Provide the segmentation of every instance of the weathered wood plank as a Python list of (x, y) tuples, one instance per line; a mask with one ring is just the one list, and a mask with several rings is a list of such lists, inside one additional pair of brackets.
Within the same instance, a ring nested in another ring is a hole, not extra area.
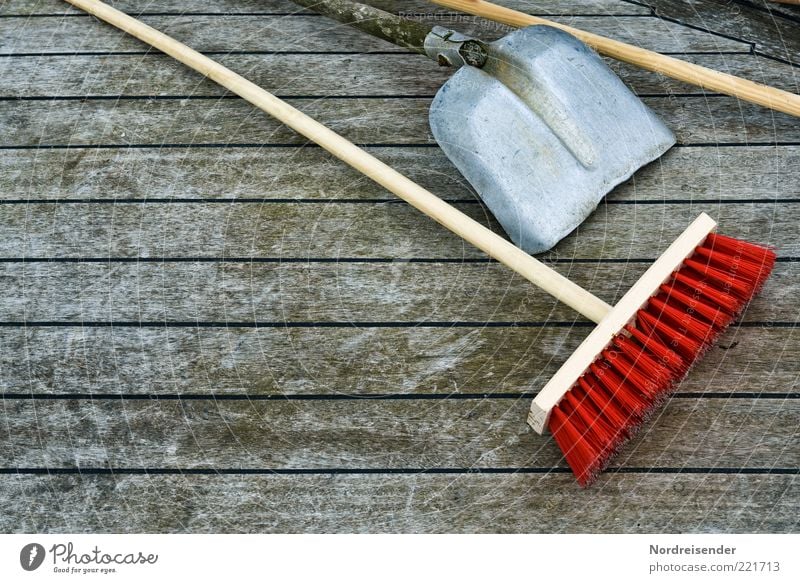
[[(6, 399), (0, 417), (0, 468), (69, 468), (294, 469), (348, 469), (539, 468), (566, 467), (552, 437), (536, 435), (525, 422), (530, 399), (390, 400), (240, 401), (208, 400), (169, 401), (159, 400), (48, 400)], [(800, 400), (740, 399), (675, 399), (658, 412), (657, 420), (643, 426), (639, 435), (623, 449), (613, 463), (626, 467), (657, 468), (661, 467), (788, 468), (800, 466), (796, 431), (800, 410)]]
[[(309, 141), (242, 100), (121, 99), (117, 100), (80, 100), (8, 101), (0, 110), (0, 133), (3, 147), (41, 146), (202, 144), (303, 144)], [(790, 115), (776, 114), (754, 105), (744, 105), (730, 97), (644, 97), (644, 101), (667, 121), (682, 144), (800, 143), (800, 125)], [(435, 144), (427, 122), (431, 98), (311, 98), (287, 101), (356, 143), (399, 145)]]
[[(33, 157), (30, 150), (5, 150), (0, 158), (0, 200), (37, 200), (192, 199), (214, 198), (229, 199), (314, 199), (334, 201), (338, 199), (393, 200), (395, 196), (317, 148), (175, 148), (119, 148), (38, 150)], [(729, 147), (721, 146), (711, 151), (704, 147), (673, 148), (656, 162), (638, 171), (633, 179), (613, 190), (606, 198), (610, 201), (637, 201), (771, 199), (776, 200), (797, 199), (800, 195), (800, 146)], [(438, 147), (368, 148), (372, 153), (443, 198), (454, 201), (474, 199), (474, 193)]]
[[(5, 292), (0, 298), (0, 321), (145, 322), (353, 322), (561, 322), (585, 319), (500, 264), (414, 263), (400, 261), (389, 263), (172, 263), (0, 263), (0, 278)], [(742, 317), (745, 322), (794, 322), (798, 311), (793, 299), (800, 295), (800, 263), (781, 263), (758, 299)], [(552, 265), (555, 269), (610, 303), (616, 303), (646, 270), (648, 263)]]
[(0, 477), (0, 486), (6, 494), (0, 501), (0, 528), (5, 532), (193, 532), (225, 533), (244, 532), (449, 532), (574, 532), (659, 533), (690, 532), (760, 533), (796, 532), (798, 483), (795, 475), (606, 474), (592, 488), (582, 490), (566, 474), (456, 475), (331, 475), (247, 476), (241, 475), (183, 476), (74, 475), (60, 476), (7, 475)]
[[(4, 329), (0, 337), (0, 390), (5, 393), (30, 394), (229, 395), (344, 395), (532, 393), (543, 387), (589, 332), (589, 328), (400, 327), (396, 328), (249, 328), (236, 326), (171, 328), (91, 327), (78, 324), (68, 327), (21, 327)], [(797, 356), (800, 333), (794, 328), (734, 328), (727, 332), (681, 384), (682, 393), (784, 393), (798, 391)]]
[[(797, 392), (797, 329), (745, 326), (729, 331), (679, 390), (718, 395), (675, 399), (617, 461), (629, 471), (652, 466), (672, 473), (611, 473), (586, 493), (564, 472), (553, 442), (530, 433), (523, 421), (530, 398), (590, 330), (580, 327), (244, 327), (258, 320), (356, 322), (385, 318), (397, 321), (567, 320), (569, 313), (496, 264), (418, 264), (399, 261), (381, 264), (164, 263), (0, 264), (3, 315), (17, 319), (72, 319), (74, 326), (5, 327), (0, 335), (0, 388), (4, 393), (163, 395), (160, 400), (4, 399), (0, 458), (8, 466), (182, 467), (233, 469), (248, 467), (313, 468), (331, 475), (0, 476), (0, 529), (7, 531), (587, 531), (796, 531), (796, 475), (678, 474), (673, 469), (740, 466), (762, 470), (797, 467), (797, 400), (759, 399), (740, 394)], [(479, 256), (401, 204), (157, 204), (1, 205), (1, 254), (40, 256), (446, 257)], [(0, 198), (274, 198), (391, 200), (388, 195), (315, 149), (277, 148), (6, 150), (0, 158)], [(0, 106), (0, 136), (26, 137), (19, 145), (127, 143), (266, 141), (295, 138), (227, 99), (209, 116), (219, 90), (159, 56), (141, 55), (0, 58), (0, 76), (24, 83), (27, 96), (174, 92), (212, 97), (205, 103), (56, 102)], [(798, 255), (796, 204), (714, 204), (714, 198), (796, 200), (800, 193), (796, 148), (678, 148), (612, 195), (611, 201), (707, 199), (706, 204), (609, 205), (551, 257), (655, 257), (701, 208), (722, 219), (722, 231), (780, 245), (783, 256)], [(263, 55), (225, 56), (231, 64), (290, 95), (430, 95), (446, 74), (415, 55)], [(316, 17), (285, 18), (160, 17), (175, 35), (216, 50), (393, 50), (389, 46)], [(715, 98), (650, 100), (687, 143), (800, 142), (796, 121)], [(0, 20), (0, 43), (20, 41), (33, 53), (91, 48), (141, 53), (143, 46), (86, 17)], [(360, 141), (430, 144), (424, 99), (387, 114), (371, 100), (341, 100), (315, 109)], [(750, 45), (648, 18), (563, 19), (594, 27), (677, 50), (742, 51)], [(397, 165), (453, 199), (470, 199), (470, 191), (437, 148), (380, 148)], [(784, 263), (744, 320), (794, 322), (798, 271), (795, 263)], [(797, 91), (797, 77), (790, 68), (748, 55), (695, 55), (693, 59)], [(599, 293), (618, 296), (645, 266), (639, 263), (556, 265)], [(214, 395), (312, 395), (525, 392), (505, 399), (214, 400)], [(559, 473), (514, 475), (340, 475), (333, 468), (443, 468), (452, 467), (559, 467)], [(148, 11), (294, 11), (291, 3), (268, 0), (204, 2), (148, 1)], [(529, 11), (645, 10), (633, 4), (542, 1)], [(622, 67), (621, 75), (640, 92), (681, 93), (684, 87)], [(214, 327), (92, 327), (79, 322), (167, 321), (215, 320)], [(64, 3), (15, 0), (0, 7), (0, 17), (16, 10), (67, 12)], [(397, 125), (390, 134), (360, 128), (382, 122)], [(209, 400), (170, 400), (180, 393), (210, 396)], [(310, 69), (319, 84), (303, 84), (297, 76)], [(66, 45), (65, 36), (77, 29), (84, 38)], [(463, 206), (486, 221), (478, 205)], [(157, 133), (157, 123), (180, 129)]]
[[(152, 13), (172, 13), (189, 15), (194, 13), (245, 14), (258, 14), (269, 13), (288, 14), (306, 11), (288, 0), (218, 0), (212, 3), (205, 0), (148, 0), (145, 4), (139, 0), (110, 0), (106, 3), (131, 14)], [(498, 4), (533, 14), (598, 14), (621, 15), (650, 14), (650, 10), (646, 7), (619, 0), (582, 0), (577, 3), (572, 0), (499, 0)], [(9, 15), (52, 14), (82, 14), (79, 10), (67, 5), (61, 0), (5, 0), (0, 14)], [(451, 14), (453, 12), (421, 0), (370, 0), (371, 4), (388, 11), (425, 12), (440, 14)]]
[(796, 22), (800, 22), (800, 7), (796, 4), (792, 4), (785, 2), (778, 3), (773, 0), (735, 0), (737, 4), (741, 4), (747, 7), (766, 12), (772, 15), (790, 19)]
[[(178, 15), (174, 16), (143, 16), (143, 21), (198, 50), (206, 52), (251, 51), (349, 51), (402, 50), (389, 43), (376, 39), (337, 22), (315, 15), (279, 16), (227, 16)], [(146, 47), (142, 43), (109, 26), (88, 18), (43, 17), (32, 19), (0, 19), (0, 54), (33, 54), (91, 52), (142, 52)], [(655, 18), (628, 16), (568, 16), (552, 18), (576, 27), (662, 52), (745, 51), (750, 47), (746, 43), (718, 36)], [(490, 40), (505, 35), (510, 29), (490, 22), (463, 17), (457, 25), (461, 32), (478, 35)]]
[[(2, 206), (0, 222), (4, 235), (0, 242), (0, 257), (57, 258), (105, 257), (322, 258), (386, 258), (390, 259), (486, 257), (481, 252), (404, 203), (305, 204), (280, 202), (263, 204), (165, 203), (135, 204), (26, 204)], [(768, 203), (716, 204), (712, 202), (698, 202), (691, 205), (602, 205), (575, 231), (556, 246), (549, 256), (563, 259), (656, 258), (702, 210), (711, 214), (720, 223), (722, 233), (779, 247), (779, 256), (800, 256), (800, 205), (790, 203), (781, 207)], [(463, 204), (459, 207), (477, 220), (499, 230), (492, 217), (477, 204)]]
[[(156, 100), (88, 101), (6, 102), (0, 113), (0, 129), (3, 133), (3, 146), (22, 146), (56, 144), (84, 145), (89, 144), (123, 145), (130, 144), (218, 144), (241, 143), (276, 144), (303, 144), (309, 141), (244, 101), (237, 100)], [(290, 99), (297, 107), (352, 140), (360, 143), (419, 144), (433, 143), (427, 120), (430, 98), (402, 99), (378, 98), (338, 99)]]
[(752, 43), (756, 51), (791, 62), (796, 65), (800, 64), (800, 37), (797, 33), (797, 22), (783, 18), (777, 18), (766, 12), (757, 10), (738, 2), (721, 4), (710, 0), (648, 0), (642, 3), (651, 6), (657, 15), (721, 34), (725, 34)]
[[(420, 54), (245, 54), (221, 55), (215, 59), (261, 86), (283, 96), (376, 96), (381, 95), (432, 96), (454, 71), (450, 68), (440, 67)], [(198, 75), (173, 59), (160, 54), (144, 55), (84, 55), (47, 57), (48, 67), (41, 67), (42, 56), (15, 57), (5, 76), (9, 82), (0, 89), (2, 97), (55, 95), (64, 96), (182, 96), (203, 97), (223, 95), (226, 91), (219, 85)]]
[[(360, 55), (235, 54), (220, 56), (217, 60), (256, 83), (283, 96), (433, 96), (453, 72), (417, 55), (398, 54)], [(16, 57), (4, 72), (5, 83), (0, 89), (0, 97), (85, 96), (182, 96), (201, 97), (220, 96), (225, 92), (220, 86), (197, 75), (172, 59), (160, 54), (144, 55), (80, 55), (47, 57), (47, 67), (42, 67), (42, 56)], [(686, 60), (791, 91), (797, 91), (800, 77), (793, 75), (792, 66), (753, 55), (721, 54), (717, 55), (687, 55)], [(609, 59), (608, 63), (634, 91), (641, 94), (702, 93), (698, 88)]]
[[(207, 15), (178, 15), (171, 16), (141, 16), (142, 21), (202, 52), (257, 51), (273, 51), (327, 52), (341, 50), (352, 52), (379, 51), (408, 52), (387, 42), (356, 31), (340, 23), (312, 14), (289, 16)], [(111, 26), (90, 18), (41, 17), (28, 19), (0, 19), (0, 53), (5, 55), (30, 54), (45, 56), (49, 53), (113, 52), (118, 53), (139, 53), (152, 50), (149, 46)]]
[(754, 6), (759, 9), (775, 16), (778, 16), (800, 24), (800, 7), (797, 3), (782, 2), (778, 3), (773, 0), (737, 0), (737, 2), (749, 6)]

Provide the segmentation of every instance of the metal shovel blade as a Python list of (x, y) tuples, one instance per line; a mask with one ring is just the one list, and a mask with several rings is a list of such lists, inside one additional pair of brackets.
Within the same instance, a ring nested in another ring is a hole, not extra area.
[(430, 111), (430, 124), (436, 141), (485, 202), (515, 244), (532, 254), (548, 250), (583, 222), (610, 190), (630, 177), (640, 167), (658, 158), (676, 142), (673, 134), (656, 115), (630, 91), (595, 52), (573, 36), (554, 28), (540, 25), (520, 29), (490, 44), (488, 62), (482, 69), (466, 66), (457, 71), (437, 93)]

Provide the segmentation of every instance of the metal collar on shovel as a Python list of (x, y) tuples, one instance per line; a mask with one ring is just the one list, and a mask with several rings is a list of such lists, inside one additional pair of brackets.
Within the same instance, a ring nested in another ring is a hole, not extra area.
[(435, 140), (484, 201), (515, 244), (531, 253), (545, 252), (582, 223), (610, 190), (630, 177), (640, 167), (658, 158), (676, 142), (673, 134), (659, 118), (631, 92), (594, 51), (573, 36), (550, 26), (531, 26), (516, 31), (489, 44), (450, 30), (397, 16), (367, 5), (347, 0), (293, 0), (297, 3), (378, 37), (427, 55), (441, 65), (461, 67), (437, 92), (428, 115)]

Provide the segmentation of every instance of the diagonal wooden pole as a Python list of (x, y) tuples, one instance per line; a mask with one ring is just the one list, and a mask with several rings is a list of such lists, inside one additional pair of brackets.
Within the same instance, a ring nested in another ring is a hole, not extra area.
[(632, 45), (494, 4), (484, 0), (431, 0), (432, 3), (519, 28), (531, 25), (546, 25), (561, 29), (573, 35), (603, 55), (712, 91), (731, 96), (800, 118), (800, 95), (795, 94), (668, 56)]

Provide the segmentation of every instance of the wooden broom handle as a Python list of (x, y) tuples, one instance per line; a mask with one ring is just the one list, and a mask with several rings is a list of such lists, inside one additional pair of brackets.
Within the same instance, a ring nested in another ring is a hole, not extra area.
[(435, 4), (454, 9), (515, 27), (522, 27), (535, 24), (547, 25), (566, 31), (604, 55), (712, 91), (728, 95), (795, 116), (800, 117), (800, 95), (795, 94), (701, 66), (632, 45), (497, 5), (483, 0), (430, 0)]
[(71, 4), (145, 42), (213, 80), (274, 117), (370, 178), (455, 233), (593, 321), (598, 322), (612, 309), (609, 305), (571, 281), (535, 259), (514, 245), (423, 188), (338, 134), (270, 93), (218, 63), (159, 31), (97, 0), (65, 0)]

